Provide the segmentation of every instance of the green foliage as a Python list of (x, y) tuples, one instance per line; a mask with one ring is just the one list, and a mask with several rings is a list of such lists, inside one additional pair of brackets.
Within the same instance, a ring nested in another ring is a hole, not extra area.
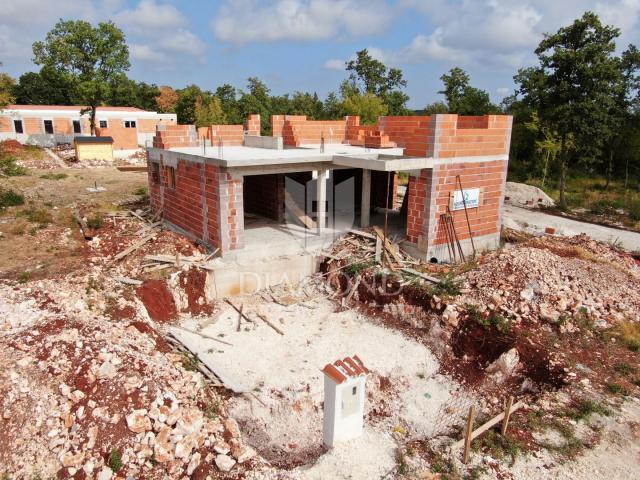
[(609, 392), (613, 394), (617, 394), (626, 395), (628, 394), (627, 390), (621, 385), (617, 383), (613, 382), (609, 383), (606, 383), (606, 387)]
[(439, 282), (432, 287), (432, 292), (437, 295), (442, 296), (456, 296), (460, 294), (460, 289), (462, 284), (462, 280), (456, 278), (455, 273), (449, 272), (442, 277), (441, 277)]
[(13, 104), (15, 100), (14, 95), (14, 90), (15, 80), (7, 74), (0, 72), (0, 109), (8, 105)]
[(560, 149), (558, 156), (560, 171), (560, 207), (566, 207), (565, 191), (567, 167), (575, 163), (588, 166), (602, 160), (603, 149), (612, 131), (612, 112), (616, 105), (615, 99), (618, 89), (622, 88), (622, 62), (615, 54), (615, 38), (619, 36), (619, 29), (602, 25), (596, 14), (587, 11), (580, 19), (576, 19), (570, 26), (560, 28), (555, 34), (545, 36), (535, 51), (539, 62), (537, 66), (519, 70), (515, 78), (526, 103), (538, 112), (541, 122), (554, 132), (560, 140)]
[(112, 448), (110, 452), (109, 457), (108, 465), (115, 474), (122, 469), (123, 465), (121, 455), (119, 451), (115, 448)]
[(148, 195), (148, 187), (143, 186), (138, 188), (134, 191), (134, 195), (136, 195), (143, 196)]
[(58, 76), (63, 77), (73, 86), (73, 100), (89, 106), (91, 130), (95, 130), (95, 115), (97, 106), (108, 100), (112, 82), (118, 80), (123, 72), (129, 69), (129, 52), (123, 32), (112, 22), (100, 22), (96, 28), (88, 22), (80, 20), (60, 20), (46, 36), (45, 40), (33, 43), (34, 63), (48, 69), (56, 71)]
[(348, 115), (360, 115), (362, 124), (375, 124), (379, 116), (387, 115), (388, 109), (381, 98), (369, 93), (363, 94), (352, 94), (343, 100), (342, 105), (343, 111)]
[(22, 176), (27, 175), (28, 171), (25, 167), (18, 165), (16, 157), (5, 153), (0, 152), (0, 176)]
[(41, 226), (45, 226), (52, 222), (53, 219), (49, 211), (43, 208), (34, 206), (33, 203), (27, 207), (19, 211), (18, 214), (19, 217), (23, 217), (31, 223), (35, 223)]
[(8, 207), (15, 206), (24, 205), (24, 197), (22, 194), (18, 193), (11, 189), (5, 189), (0, 187), (0, 211), (1, 211)]
[(349, 259), (348, 261), (350, 264), (343, 269), (349, 276), (353, 277), (359, 274), (363, 271), (375, 265), (375, 261), (373, 260), (352, 263), (352, 260)]
[(104, 221), (103, 218), (102, 214), (98, 213), (96, 213), (91, 216), (87, 218), (87, 226), (90, 228), (94, 229), (98, 229), (102, 227)]
[(471, 444), (474, 451), (479, 451), (487, 453), (491, 456), (499, 460), (509, 460), (509, 464), (513, 465), (517, 457), (523, 452), (528, 450), (526, 443), (513, 438), (509, 436), (505, 436), (493, 430), (489, 430), (478, 438)]
[(205, 97), (201, 96), (196, 99), (195, 108), (195, 123), (197, 127), (203, 127), (212, 125), (225, 124), (226, 122), (226, 118), (222, 110), (221, 103), (217, 97), (213, 96), (209, 96)]
[(586, 399), (580, 399), (564, 411), (563, 414), (575, 421), (585, 420), (586, 421), (590, 419), (591, 415), (598, 414), (605, 416), (610, 416), (613, 412), (607, 405)]
[[(470, 77), (465, 71), (458, 67), (454, 67), (447, 74), (443, 74), (440, 78), (444, 85), (444, 89), (437, 93), (444, 95), (446, 100), (448, 113), (455, 113), (461, 115), (484, 115), (490, 113), (497, 113), (498, 109), (491, 101), (489, 95), (486, 91), (475, 88), (470, 85)], [(431, 108), (441, 108), (441, 105), (433, 104)]]
[(47, 173), (49, 174), (44, 174), (40, 176), (41, 179), (54, 180), (60, 180), (65, 179), (69, 176), (68, 175), (64, 173)]

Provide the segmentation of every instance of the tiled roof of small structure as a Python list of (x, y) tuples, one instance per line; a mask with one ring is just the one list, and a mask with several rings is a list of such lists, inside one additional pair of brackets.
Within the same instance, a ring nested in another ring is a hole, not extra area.
[(337, 384), (341, 384), (349, 378), (353, 378), (365, 375), (370, 372), (356, 354), (351, 357), (346, 357), (342, 360), (338, 360), (331, 364), (332, 363), (327, 364), (322, 370), (325, 374), (335, 381)]

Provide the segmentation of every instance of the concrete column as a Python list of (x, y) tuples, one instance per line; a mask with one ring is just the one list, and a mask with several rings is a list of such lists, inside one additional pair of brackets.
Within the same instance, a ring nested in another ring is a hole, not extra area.
[(322, 234), (325, 229), (326, 218), (327, 184), (328, 170), (323, 169), (321, 170), (317, 170), (317, 185), (316, 192), (317, 214), (317, 233)]
[(364, 228), (369, 226), (370, 220), (370, 211), (371, 189), (371, 170), (367, 169), (362, 169), (362, 179), (361, 202), (361, 213), (360, 226)]

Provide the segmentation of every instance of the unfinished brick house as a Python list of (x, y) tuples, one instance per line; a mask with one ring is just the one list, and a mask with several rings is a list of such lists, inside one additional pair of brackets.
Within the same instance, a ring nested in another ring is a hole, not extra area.
[[(304, 235), (305, 241), (339, 234), (340, 229), (382, 224), (385, 204), (389, 207), (388, 222), (390, 234), (405, 238), (401, 246), (413, 255), (429, 260), (450, 260), (452, 230), (465, 253), (471, 251), (471, 236), (476, 249), (484, 250), (498, 247), (512, 123), (511, 116), (493, 115), (470, 117), (451, 115), (381, 117), (376, 125), (360, 125), (359, 116), (333, 121), (311, 121), (302, 116), (276, 115), (271, 118), (272, 136), (260, 136), (260, 117), (252, 114), (244, 125), (211, 126), (203, 129), (185, 125), (159, 125), (148, 155), (150, 194), (153, 207), (161, 211), (167, 223), (227, 256), (249, 251), (286, 251), (283, 243), (287, 236)], [(353, 215), (337, 218), (352, 205)]]
[[(80, 115), (83, 106), (41, 105), (10, 105), (0, 111), (0, 140), (13, 139), (25, 144), (33, 144), (43, 146), (50, 146), (62, 143), (72, 143), (74, 137), (90, 135), (89, 114)], [(96, 136), (113, 137), (113, 150), (128, 150), (137, 149), (139, 145), (150, 144), (158, 124), (177, 124), (176, 115), (146, 111), (133, 107), (98, 107), (96, 114)]]

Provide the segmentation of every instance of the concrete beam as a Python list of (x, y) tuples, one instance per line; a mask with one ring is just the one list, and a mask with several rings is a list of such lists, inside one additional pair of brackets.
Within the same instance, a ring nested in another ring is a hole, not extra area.
[(317, 173), (316, 199), (317, 207), (317, 232), (319, 235), (323, 233), (326, 227), (326, 217), (327, 187), (328, 169), (321, 169), (316, 171)]
[(360, 226), (364, 228), (369, 226), (370, 220), (370, 211), (371, 189), (371, 170), (367, 169), (362, 169), (362, 180), (361, 203), (361, 215)]

